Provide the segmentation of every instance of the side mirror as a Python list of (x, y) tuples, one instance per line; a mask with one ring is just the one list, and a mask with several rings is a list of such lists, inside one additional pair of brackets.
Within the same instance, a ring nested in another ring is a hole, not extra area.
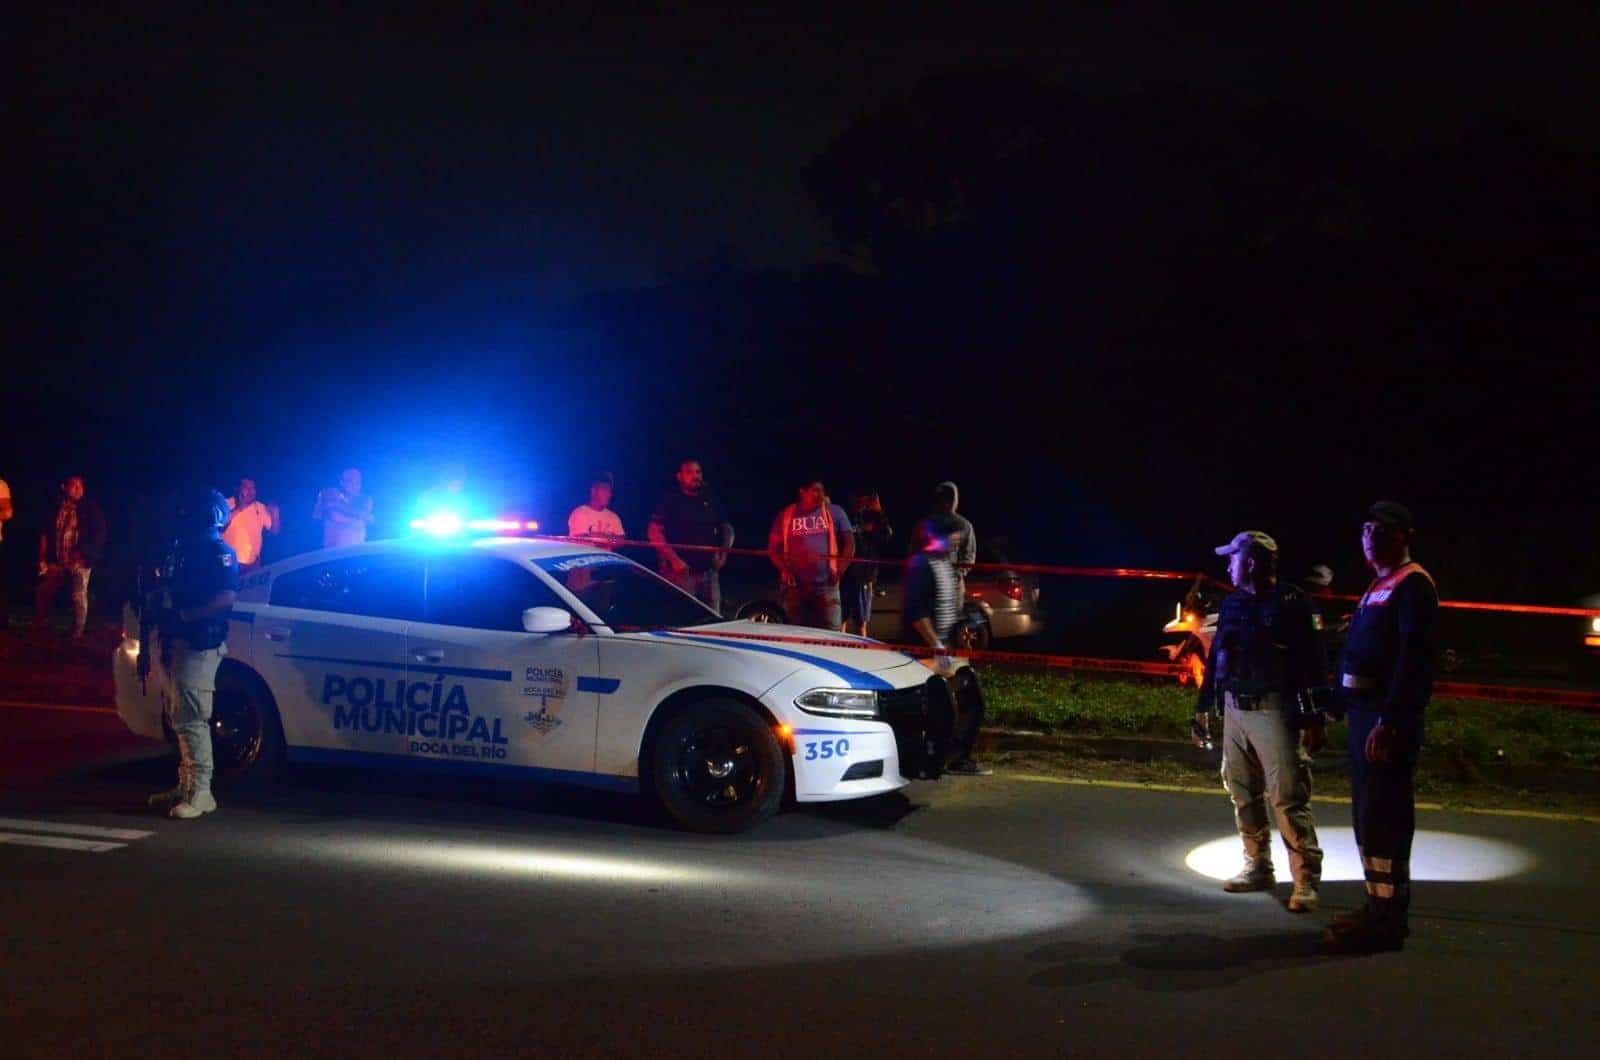
[(522, 613), (522, 622), (524, 630), (529, 633), (545, 635), (566, 632), (571, 629), (573, 616), (563, 608), (540, 606), (526, 609)]

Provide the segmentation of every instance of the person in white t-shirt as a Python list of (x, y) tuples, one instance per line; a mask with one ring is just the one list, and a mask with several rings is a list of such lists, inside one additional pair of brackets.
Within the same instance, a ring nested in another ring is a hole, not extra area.
[(614, 489), (614, 479), (611, 473), (603, 471), (595, 474), (590, 484), (588, 503), (577, 507), (570, 513), (568, 521), (568, 535), (602, 548), (615, 549), (626, 536), (619, 516), (609, 508)]
[(222, 540), (236, 551), (239, 573), (249, 573), (261, 564), (263, 532), (278, 533), (281, 528), (281, 517), (276, 504), (265, 504), (257, 499), (257, 486), (252, 478), (240, 478), (235, 496), (228, 497), (229, 520), (222, 532)]

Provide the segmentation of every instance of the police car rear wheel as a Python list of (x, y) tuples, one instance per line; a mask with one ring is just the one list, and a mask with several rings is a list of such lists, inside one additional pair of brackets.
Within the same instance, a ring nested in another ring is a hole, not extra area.
[(689, 705), (664, 723), (651, 751), (655, 791), (668, 812), (680, 825), (695, 831), (733, 833), (751, 828), (775, 814), (784, 795), (787, 764), (782, 748), (767, 721), (748, 705), (729, 700), (706, 700)]
[(224, 666), (218, 671), (213, 702), (211, 725), (213, 759), (217, 773), (235, 782), (247, 776), (255, 780), (272, 771), (280, 755), (282, 741), (278, 718), (270, 694), (253, 674), (237, 666)]

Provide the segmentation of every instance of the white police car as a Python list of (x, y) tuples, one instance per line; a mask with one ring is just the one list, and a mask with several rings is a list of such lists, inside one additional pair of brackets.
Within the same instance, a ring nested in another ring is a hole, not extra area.
[[(224, 775), (268, 771), (279, 761), (425, 768), (472, 775), (519, 774), (657, 795), (676, 820), (696, 830), (732, 832), (749, 828), (775, 813), (787, 790), (800, 802), (859, 798), (900, 788), (913, 776), (937, 774), (942, 763), (925, 761), (928, 702), (953, 693), (920, 662), (866, 639), (760, 623), (727, 621), (639, 564), (611, 552), (557, 542), (495, 538), (446, 544), (399, 540), (321, 551), (280, 562), (246, 577), (231, 616), (226, 658), (218, 672), (213, 727), (217, 766)], [(143, 688), (135, 674), (138, 640), (129, 635), (114, 655), (118, 712), (132, 731), (160, 740), (164, 735), (157, 671)], [(775, 637), (830, 640), (827, 645), (768, 639)]]

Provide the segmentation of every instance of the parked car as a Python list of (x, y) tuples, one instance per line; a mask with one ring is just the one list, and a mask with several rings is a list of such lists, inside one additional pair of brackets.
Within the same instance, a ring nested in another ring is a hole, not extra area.
[[(994, 641), (1013, 640), (1038, 635), (1045, 627), (1037, 578), (1002, 568), (979, 568), (968, 575), (957, 647), (967, 650), (984, 650)], [(890, 641), (899, 638), (903, 608), (903, 567), (887, 564), (880, 568), (868, 634), (876, 639)], [(776, 583), (762, 587), (725, 590), (724, 612), (738, 619), (760, 622), (783, 623), (787, 620)], [(1003, 564), (1008, 562), (1000, 549), (979, 539), (978, 564)]]

